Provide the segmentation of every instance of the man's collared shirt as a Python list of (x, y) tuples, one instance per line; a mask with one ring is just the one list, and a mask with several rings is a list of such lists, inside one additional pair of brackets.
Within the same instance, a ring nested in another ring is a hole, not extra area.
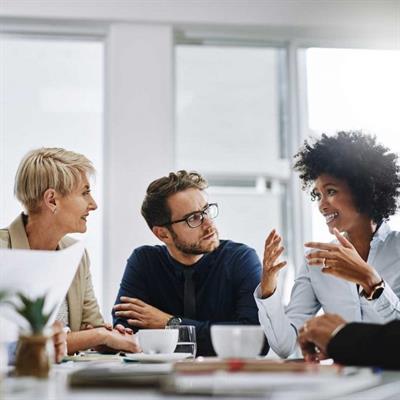
[[(196, 320), (184, 318), (184, 277), (183, 270), (185, 266), (172, 258), (165, 246), (143, 246), (136, 249), (129, 258), (120, 286), (116, 304), (120, 303), (120, 297), (125, 296), (137, 298), (169, 314), (182, 318), (182, 325), (196, 325), (198, 355), (206, 356), (215, 355), (210, 338), (210, 325), (215, 324), (259, 324), (256, 306), (253, 295), (254, 290), (260, 281), (261, 264), (254, 250), (243, 244), (222, 240), (218, 248), (209, 254), (205, 254), (199, 261), (189, 267), (194, 269), (193, 276), (196, 294)], [(129, 326), (125, 318), (116, 318), (113, 311), (114, 325), (118, 323)], [(265, 346), (264, 353), (269, 349)]]

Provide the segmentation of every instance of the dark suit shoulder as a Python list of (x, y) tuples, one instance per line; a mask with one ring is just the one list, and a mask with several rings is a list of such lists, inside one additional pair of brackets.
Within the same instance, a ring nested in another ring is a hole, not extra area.
[(220, 242), (221, 243), (217, 251), (219, 256), (224, 258), (229, 259), (233, 262), (237, 262), (241, 263), (244, 262), (246, 263), (251, 261), (258, 260), (258, 257), (254, 249), (245, 244), (241, 243), (234, 242), (229, 240), (225, 240)]
[(136, 255), (138, 257), (160, 256), (165, 255), (167, 250), (166, 246), (158, 245), (143, 245), (133, 250), (132, 255)]
[(138, 247), (133, 251), (128, 260), (128, 265), (135, 268), (147, 268), (160, 262), (164, 262), (168, 257), (167, 252), (168, 252), (165, 246), (157, 245), (152, 246), (150, 245), (145, 245)]
[(220, 245), (216, 251), (219, 251), (220, 253), (236, 255), (248, 252), (256, 251), (254, 249), (245, 244), (228, 240), (220, 240)]
[(216, 254), (216, 261), (217, 263), (225, 266), (225, 269), (241, 280), (246, 276), (250, 279), (250, 276), (254, 276), (256, 280), (258, 280), (261, 267), (260, 261), (254, 249), (245, 244), (226, 240), (221, 242)]

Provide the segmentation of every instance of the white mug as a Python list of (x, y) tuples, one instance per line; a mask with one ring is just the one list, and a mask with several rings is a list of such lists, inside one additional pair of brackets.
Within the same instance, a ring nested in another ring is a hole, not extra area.
[(218, 356), (222, 358), (253, 358), (259, 355), (263, 347), (265, 335), (260, 325), (213, 325), (211, 328), (211, 338), (214, 349)]
[(143, 352), (148, 354), (169, 353), (173, 353), (176, 347), (178, 340), (178, 329), (143, 329), (138, 331), (138, 338), (139, 344)]

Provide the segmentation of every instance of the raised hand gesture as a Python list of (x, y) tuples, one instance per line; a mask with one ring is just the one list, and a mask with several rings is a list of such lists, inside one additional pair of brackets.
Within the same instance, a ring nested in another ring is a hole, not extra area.
[(305, 243), (306, 247), (318, 249), (309, 253), (307, 256), (309, 266), (323, 266), (322, 272), (356, 283), (361, 285), (367, 294), (382, 280), (374, 268), (364, 261), (350, 241), (345, 238), (335, 227), (333, 231), (339, 243), (338, 244), (330, 243), (311, 242)]
[(270, 296), (275, 292), (277, 285), (278, 274), (281, 269), (286, 265), (286, 261), (280, 261), (279, 258), (282, 253), (285, 249), (281, 246), (282, 238), (276, 233), (275, 229), (270, 232), (265, 242), (264, 254), (263, 261), (263, 267), (261, 285), (261, 295), (264, 299)]

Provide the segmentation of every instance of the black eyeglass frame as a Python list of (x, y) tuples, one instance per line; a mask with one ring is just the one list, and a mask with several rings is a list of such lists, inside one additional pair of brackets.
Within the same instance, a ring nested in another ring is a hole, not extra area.
[[(204, 221), (205, 216), (209, 217), (211, 219), (215, 219), (219, 214), (219, 212), (218, 203), (210, 203), (201, 211), (196, 211), (190, 214), (184, 218), (166, 223), (160, 226), (167, 226), (182, 222), (186, 222), (186, 223), (190, 228), (194, 229), (202, 225)], [(200, 224), (192, 227), (188, 221), (189, 218), (196, 214), (200, 214), (201, 220)], [(211, 207), (216, 207), (216, 215), (213, 217), (209, 216), (208, 211)]]

